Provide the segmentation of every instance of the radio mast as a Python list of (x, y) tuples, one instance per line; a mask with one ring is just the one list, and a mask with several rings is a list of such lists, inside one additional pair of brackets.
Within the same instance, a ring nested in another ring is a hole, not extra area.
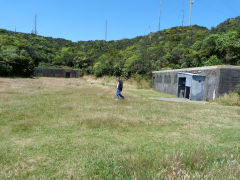
[(192, 8), (193, 3), (194, 5), (194, 0), (190, 0), (190, 13), (189, 22), (189, 26), (191, 26), (191, 18)]
[(151, 42), (152, 35), (151, 30), (151, 26), (149, 24), (149, 36)]
[(160, 4), (159, 13), (159, 32), (161, 28), (161, 20), (162, 6), (162, 0), (160, 0)]
[(182, 14), (182, 28), (184, 25), (184, 7), (183, 5)]
[(108, 26), (108, 21), (106, 19), (105, 24), (105, 41), (107, 41), (107, 36), (108, 28), (107, 30)]
[(34, 25), (34, 34), (37, 35), (37, 14), (35, 14)]

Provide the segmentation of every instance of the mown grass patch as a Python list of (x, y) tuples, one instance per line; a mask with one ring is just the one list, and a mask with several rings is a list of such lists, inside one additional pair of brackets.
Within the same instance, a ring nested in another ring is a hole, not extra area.
[[(137, 89), (129, 85), (124, 92), (126, 97), (125, 101), (115, 101), (115, 86), (106, 86), (97, 81), (90, 82), (84, 79), (57, 79), (53, 78), (25, 79), (15, 79), (1, 78), (0, 91), (1, 89), (0, 110), (0, 179), (95, 179), (204, 179), (240, 179), (240, 146), (239, 142), (240, 136), (240, 108), (235, 106), (220, 106), (216, 104), (199, 104), (153, 101), (146, 97), (161, 96), (161, 94), (150, 89), (144, 90)], [(8, 91), (16, 92), (9, 96)]]

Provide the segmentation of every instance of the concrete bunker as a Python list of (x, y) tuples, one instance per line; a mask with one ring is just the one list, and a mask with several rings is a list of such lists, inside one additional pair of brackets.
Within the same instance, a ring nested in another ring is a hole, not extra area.
[(192, 100), (204, 100), (208, 101), (225, 94), (233, 91), (240, 87), (240, 66), (218, 65), (220, 66), (212, 66), (192, 68), (171, 70), (158, 71), (152, 72), (152, 84), (154, 89), (161, 92), (177, 95), (175, 96), (180, 97), (188, 98)]
[(35, 68), (34, 71), (34, 76), (41, 77), (57, 77), (74, 78), (78, 78), (80, 75), (78, 70), (72, 69), (68, 69), (52, 68)]

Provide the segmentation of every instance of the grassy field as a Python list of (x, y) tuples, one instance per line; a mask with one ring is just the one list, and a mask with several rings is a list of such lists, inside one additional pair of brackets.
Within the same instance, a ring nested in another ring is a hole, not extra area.
[(52, 78), (28, 79), (16, 79), (0, 78), (0, 179), (117, 179), (240, 179), (240, 107), (223, 106), (214, 104), (200, 104), (168, 102), (149, 100), (148, 97), (167, 96), (149, 89), (136, 89), (134, 85), (126, 83), (123, 94), (127, 97), (124, 101), (115, 101), (115, 85), (110, 81), (106, 82), (89, 78), (81, 79), (56, 79)]

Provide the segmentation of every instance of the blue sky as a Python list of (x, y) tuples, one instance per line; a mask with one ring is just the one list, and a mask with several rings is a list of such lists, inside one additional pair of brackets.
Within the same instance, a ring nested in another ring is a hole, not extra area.
[[(140, 35), (144, 35), (148, 34), (150, 25), (152, 31), (154, 32), (158, 30), (158, 20), (160, 0), (74, 0), (0, 0), (0, 28), (4, 29), (13, 30), (16, 28), (18, 32), (23, 32), (30, 33), (34, 25), (34, 15), (38, 14), (38, 34), (44, 36), (48, 36), (68, 39), (73, 41), (86, 40), (101, 40), (105, 38), (105, 20), (108, 19), (108, 40), (117, 40), (125, 38), (132, 38)], [(240, 8), (240, 0), (196, 0), (192, 8), (192, 24), (196, 24), (210, 28), (215, 26), (227, 19), (240, 16), (239, 6)], [(185, 25), (189, 25), (189, 0), (162, 0), (161, 29), (164, 29), (181, 25), (182, 12), (183, 6), (185, 10)]]

